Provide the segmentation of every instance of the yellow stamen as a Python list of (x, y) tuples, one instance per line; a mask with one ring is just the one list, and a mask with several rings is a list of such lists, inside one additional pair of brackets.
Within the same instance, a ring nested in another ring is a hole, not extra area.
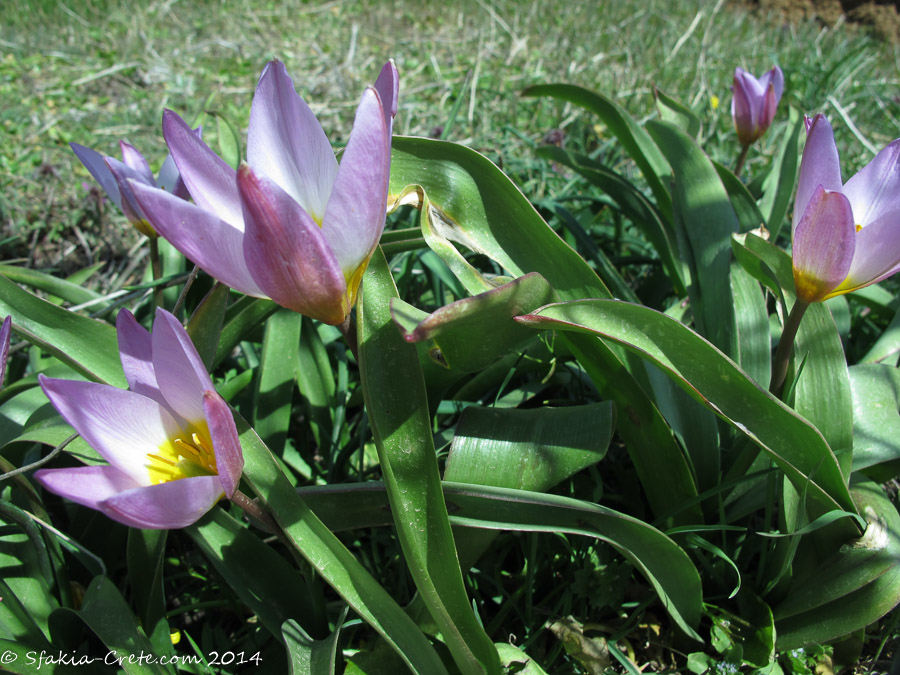
[(194, 426), (192, 430), (186, 430), (177, 437), (166, 442), (158, 448), (158, 453), (148, 453), (146, 465), (152, 485), (194, 476), (217, 475), (216, 460), (207, 425), (202, 422)]
[(856, 232), (862, 231), (860, 230), (864, 228), (863, 227), (861, 224), (855, 224)]

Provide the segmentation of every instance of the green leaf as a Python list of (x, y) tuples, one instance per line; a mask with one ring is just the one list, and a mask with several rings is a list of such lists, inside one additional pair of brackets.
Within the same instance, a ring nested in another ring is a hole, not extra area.
[(141, 624), (156, 648), (156, 654), (172, 651), (172, 645), (168, 623), (166, 619), (166, 601), (163, 583), (163, 564), (168, 530), (143, 530), (129, 527), (127, 541), (126, 558), (133, 599)]
[[(75, 305), (91, 303), (102, 298), (100, 294), (68, 280), (63, 280), (37, 270), (10, 265), (0, 264), (0, 274), (13, 282), (31, 287), (45, 292), (65, 302)], [(93, 309), (101, 309), (107, 307), (109, 303), (104, 300), (91, 305)]]
[(579, 471), (598, 462), (604, 457), (615, 426), (615, 410), (610, 402), (557, 408), (546, 407), (533, 409), (503, 409), (472, 406), (463, 411), (455, 432), (445, 470), (445, 480), (457, 482), (544, 492)]
[(896, 564), (900, 554), (900, 514), (878, 485), (870, 482), (858, 482), (850, 490), (869, 526), (863, 536), (824, 559), (817, 557), (812, 567), (804, 575), (796, 577), (786, 598), (774, 608), (777, 648), (784, 650), (811, 644), (821, 644), (860, 629), (876, 621), (893, 608), (900, 599), (900, 567)]
[(853, 365), (849, 370), (854, 412), (852, 466), (854, 471), (873, 468), (886, 464), (878, 472), (878, 478), (885, 481), (889, 480), (899, 473), (897, 464), (900, 459), (900, 413), (900, 372), (897, 368), (880, 364)]
[(246, 296), (230, 306), (227, 311), (215, 355), (214, 366), (220, 364), (247, 335), (280, 307), (269, 299), (253, 298)]
[(692, 138), (698, 139), (702, 125), (700, 118), (689, 108), (678, 101), (668, 96), (654, 86), (653, 92), (661, 120), (679, 128)]
[[(282, 472), (275, 458), (252, 429), (243, 420), (239, 420), (239, 429), (245, 462), (243, 475), (270, 513), (282, 527), (288, 540), (311, 564), (318, 573), (351, 607), (357, 614), (380, 634), (414, 673), (422, 675), (447, 675), (447, 671), (434, 649), (421, 631), (397, 603), (371, 576), (298, 495), (296, 490)], [(255, 604), (271, 603), (272, 598), (283, 597), (285, 586), (275, 578), (271, 582), (277, 587), (255, 595)], [(287, 602), (291, 614), (303, 614), (303, 605)], [(259, 583), (258, 565), (252, 564), (247, 573), (254, 572)], [(218, 539), (220, 547), (227, 547), (229, 539), (223, 536)], [(277, 624), (276, 632), (286, 619), (296, 617), (282, 616)], [(295, 587), (303, 595), (303, 589)]]
[(254, 401), (254, 427), (264, 442), (278, 455), (282, 454), (291, 418), (292, 400), (296, 375), (299, 369), (298, 351), (301, 337), (302, 315), (286, 309), (279, 309), (266, 322), (261, 360), (259, 368)]
[(432, 352), (434, 360), (446, 367), (464, 373), (478, 371), (490, 364), (500, 355), (533, 336), (533, 332), (513, 321), (513, 317), (533, 310), (554, 300), (554, 293), (543, 277), (536, 273), (530, 273), (489, 291), (445, 305), (422, 319), (404, 313), (403, 304), (393, 299), (390, 306), (391, 315), (407, 342), (433, 341), (437, 353)]
[(221, 284), (215, 284), (212, 289), (197, 306), (186, 325), (186, 330), (197, 350), (207, 369), (212, 370), (213, 362), (218, 346), (223, 324), (229, 293), (229, 288)]
[(207, 111), (208, 114), (214, 117), (216, 121), (217, 141), (220, 155), (231, 168), (237, 169), (241, 162), (241, 135), (235, 128), (223, 115), (216, 111)]
[(290, 675), (335, 675), (340, 662), (337, 650), (340, 631), (347, 613), (346, 607), (338, 619), (335, 630), (326, 638), (321, 640), (312, 639), (308, 634), (296, 621), (290, 620), (286, 621), (282, 628), (282, 633), (290, 659)]
[(755, 200), (743, 182), (728, 168), (716, 162), (712, 163), (727, 193), (739, 225), (739, 231), (744, 232), (757, 229), (765, 226), (765, 220)]
[(115, 328), (108, 324), (90, 319), (61, 308), (27, 293), (0, 274), (0, 315), (12, 315), (14, 331), (29, 342), (41, 347), (91, 380), (123, 387), (127, 385), (118, 356), (119, 352)]
[(673, 206), (676, 223), (681, 223), (684, 239), (687, 243), (693, 265), (692, 278), (697, 282), (688, 289), (697, 330), (725, 353), (735, 355), (734, 334), (734, 305), (730, 285), (722, 281), (728, 278), (731, 260), (731, 235), (738, 231), (738, 222), (725, 189), (712, 162), (690, 137), (672, 125), (651, 121), (648, 125), (648, 130), (670, 163), (674, 174)]
[[(80, 611), (61, 607), (51, 614), (51, 630), (54, 635), (62, 629), (65, 623), (74, 617), (83, 622), (103, 643), (114, 654), (106, 657), (109, 663), (118, 665), (129, 675), (150, 675), (169, 674), (174, 671), (152, 660), (137, 658), (143, 655), (155, 655), (154, 648), (138, 624), (134, 616), (118, 590), (109, 579), (103, 576), (96, 576), (87, 587)], [(111, 661), (114, 656), (118, 661)]]
[(404, 341), (390, 318), (390, 298), (398, 296), (382, 251), (376, 250), (365, 275), (358, 309), (360, 370), (364, 397), (401, 545), (412, 578), (462, 673), (500, 673), (500, 666), (496, 651), (472, 611), (465, 590), (441, 488), (423, 380), (415, 347)]
[(640, 168), (655, 197), (660, 211), (668, 222), (672, 215), (672, 201), (662, 179), (671, 173), (666, 158), (644, 129), (640, 127), (630, 115), (612, 99), (575, 85), (563, 84), (545, 84), (528, 87), (522, 92), (522, 96), (548, 96), (576, 104), (597, 114), (619, 141), (624, 149)]
[(185, 529), (228, 585), (254, 613), (273, 636), (280, 637), (282, 624), (289, 619), (301, 619), (309, 630), (316, 630), (315, 613), (309, 598), (310, 594), (302, 577), (290, 564), (249, 530), (222, 509), (214, 508), (207, 516)]
[(818, 430), (744, 374), (735, 363), (704, 339), (676, 320), (648, 308), (612, 300), (588, 300), (547, 306), (535, 314), (519, 318), (538, 328), (589, 332), (615, 341), (656, 364), (692, 396), (703, 403), (756, 443), (773, 458), (799, 492), (807, 491), (811, 509), (816, 516), (838, 508), (855, 513), (855, 508), (835, 457)]

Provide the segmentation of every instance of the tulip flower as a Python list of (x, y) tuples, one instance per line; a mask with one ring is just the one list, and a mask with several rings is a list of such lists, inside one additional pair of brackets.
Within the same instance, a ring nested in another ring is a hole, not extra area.
[(215, 389), (201, 360), (183, 327), (173, 315), (159, 308), (155, 319), (152, 334), (145, 330), (126, 309), (118, 314), (117, 327), (121, 362), (130, 388), (126, 390), (98, 383), (39, 377), (42, 389), (61, 415), (109, 464), (37, 471), (34, 478), (45, 488), (72, 501), (97, 510), (126, 525), (147, 529), (183, 528), (201, 518), (220, 498), (234, 496), (243, 469), (243, 458), (234, 421), (228, 406)]
[[(125, 141), (120, 141), (123, 161), (105, 156), (91, 149), (76, 143), (69, 144), (73, 151), (110, 198), (122, 211), (133, 226), (140, 232), (148, 237), (153, 238), (157, 236), (137, 202), (127, 180), (130, 179), (151, 187), (165, 190), (183, 199), (188, 199), (189, 195), (181, 179), (171, 155), (167, 156), (160, 170), (158, 178), (154, 178), (148, 163), (142, 154)], [(201, 132), (199, 127), (195, 132), (199, 136)]]
[(885, 278), (900, 270), (900, 140), (896, 140), (883, 149), (872, 161), (844, 184), (842, 180), (838, 154), (832, 129), (824, 115), (818, 114), (813, 120), (807, 119), (807, 140), (801, 161), (792, 228), (793, 270), (797, 297), (808, 304), (862, 288)]
[(10, 344), (11, 336), (11, 316), (8, 315), (4, 320), (0, 329), (0, 387), (2, 387), (3, 381), (5, 376), (6, 366)]
[(183, 254), (216, 279), (248, 295), (269, 298), (287, 308), (334, 325), (343, 325), (356, 301), (360, 281), (384, 228), (389, 173), (392, 120), (397, 108), (398, 76), (392, 61), (385, 65), (374, 86), (367, 88), (358, 107), (349, 139), (339, 164), (321, 126), (306, 103), (298, 96), (283, 64), (273, 60), (263, 70), (252, 102), (247, 147), (247, 161), (236, 172), (191, 132), (187, 124), (172, 111), (165, 112), (163, 126), (165, 139), (195, 204), (185, 203), (163, 192), (132, 182), (138, 201), (154, 227)]
[(738, 66), (735, 70), (731, 111), (738, 137), (742, 145), (746, 148), (763, 135), (770, 125), (773, 119), (784, 88), (784, 77), (780, 68), (776, 66), (758, 79)]

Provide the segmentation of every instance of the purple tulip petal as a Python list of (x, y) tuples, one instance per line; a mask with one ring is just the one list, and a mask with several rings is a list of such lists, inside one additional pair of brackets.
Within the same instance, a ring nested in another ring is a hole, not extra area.
[(362, 97), (348, 144), (342, 156), (332, 195), (325, 213), (322, 229), (347, 279), (351, 279), (359, 268), (367, 261), (378, 242), (384, 227), (389, 170), (389, 141), (381, 101), (373, 88), (368, 88)]
[(156, 230), (188, 258), (212, 276), (241, 292), (256, 297), (266, 296), (254, 280), (245, 261), (243, 250), (244, 227), (238, 228), (201, 208), (164, 191), (132, 183), (132, 188), (139, 204)]
[(131, 145), (125, 141), (120, 141), (120, 146), (122, 153), (123, 163), (139, 176), (142, 178), (142, 182), (151, 185), (157, 185), (154, 177), (147, 161), (141, 153)]
[(375, 83), (374, 87), (378, 93), (383, 107), (385, 122), (388, 132), (388, 136), (391, 136), (393, 118), (396, 114), (399, 96), (399, 75), (393, 60), (389, 60), (383, 67)]
[(39, 381), (44, 392), (66, 421), (104, 458), (139, 484), (148, 484), (150, 479), (146, 466), (146, 455), (155, 453), (177, 435), (178, 427), (170, 414), (154, 400), (133, 392), (98, 383), (53, 379), (39, 375)]
[(152, 359), (152, 346), (150, 333), (140, 325), (130, 311), (123, 309), (118, 314), (116, 324), (120, 358), (129, 388), (133, 392), (152, 398), (163, 405), (168, 405), (160, 393), (154, 370)]
[(770, 85), (773, 87), (775, 98), (775, 105), (779, 102), (782, 96), (784, 87), (784, 77), (780, 67), (776, 66), (762, 75), (759, 79), (759, 83), (761, 91), (767, 91)]
[(891, 213), (895, 218), (900, 212), (900, 140), (896, 140), (880, 151), (872, 161), (847, 181), (842, 191), (850, 201), (857, 224), (862, 225), (865, 230), (869, 224)]
[(734, 81), (732, 104), (732, 115), (735, 127), (739, 140), (743, 146), (749, 146), (756, 138), (754, 130), (755, 125), (752, 102), (746, 88), (740, 84), (736, 74)]
[(143, 487), (127, 474), (110, 465), (98, 465), (59, 469), (42, 469), (34, 473), (34, 478), (46, 489), (73, 502), (95, 509), (99, 509), (99, 503), (123, 491)]
[(238, 231), (243, 231), (240, 202), (235, 182), (235, 171), (206, 145), (198, 136), (197, 132), (172, 111), (166, 110), (163, 117), (163, 131), (165, 139), (182, 178), (191, 196), (199, 207), (217, 216)]
[[(340, 267), (320, 228), (299, 204), (273, 181), (257, 174), (245, 163), (238, 172), (238, 182), (244, 206), (244, 216), (247, 230), (243, 245), (246, 259), (255, 280), (272, 300), (292, 310), (332, 324), (340, 324), (350, 309), (346, 304), (346, 283)], [(380, 119), (377, 125), (383, 129)]]
[(11, 317), (9, 314), (3, 321), (0, 331), (0, 388), (2, 388), (3, 382), (5, 375), (7, 361), (11, 337)]
[(806, 208), (795, 229), (792, 237), (794, 281), (798, 298), (808, 303), (821, 301), (845, 279), (853, 261), (856, 234), (851, 207), (846, 197), (838, 192), (828, 192), (819, 185), (813, 193)]
[(172, 529), (185, 527), (195, 522), (208, 512), (223, 495), (223, 491), (217, 475), (191, 477), (125, 491), (110, 497), (99, 504), (100, 510), (113, 519), (126, 525), (146, 529)]
[(154, 238), (156, 233), (147, 221), (147, 218), (137, 201), (128, 181), (130, 180), (157, 189), (148, 167), (149, 183), (146, 175), (142, 172), (137, 171), (113, 158), (109, 157), (105, 161), (118, 186), (121, 199), (121, 209), (127, 218), (141, 233)]
[(896, 231), (900, 223), (900, 210), (884, 214), (881, 218), (868, 224), (855, 234), (855, 255), (845, 279), (835, 290), (841, 293), (848, 292), (881, 280), (893, 274), (900, 265), (900, 237)]
[(239, 484), (244, 464), (244, 459), (233, 416), (227, 404), (221, 396), (214, 391), (205, 391), (203, 397), (203, 405), (215, 454), (216, 465), (222, 487), (227, 498), (231, 498)]
[(283, 63), (273, 60), (263, 70), (252, 102), (248, 134), (247, 160), (255, 171), (268, 177), (277, 184), (306, 210), (317, 222), (321, 223), (338, 168), (334, 152), (320, 124), (306, 103), (297, 93)]
[(840, 191), (842, 187), (839, 159), (832, 129), (824, 115), (818, 113), (809, 129), (806, 144), (802, 156), (793, 216), (793, 228), (797, 227), (813, 194), (819, 186), (829, 191)]
[(153, 367), (161, 394), (176, 413), (191, 425), (199, 425), (205, 418), (203, 402), (204, 392), (214, 389), (211, 379), (190, 338), (181, 324), (172, 314), (159, 307), (156, 312), (151, 338)]
[(122, 207), (122, 201), (118, 186), (105, 161), (106, 158), (95, 151), (91, 149), (76, 143), (70, 143), (70, 147), (85, 167), (93, 177), (100, 185), (112, 201), (121, 209)]

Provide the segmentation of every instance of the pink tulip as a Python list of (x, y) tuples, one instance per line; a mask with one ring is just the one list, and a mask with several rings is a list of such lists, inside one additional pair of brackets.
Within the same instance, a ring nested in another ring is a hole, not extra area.
[(227, 404), (216, 392), (207, 371), (183, 327), (173, 315), (158, 308), (152, 334), (139, 325), (131, 313), (123, 309), (117, 320), (120, 357), (130, 390), (97, 383), (39, 377), (42, 389), (62, 416), (110, 464), (36, 471), (35, 479), (47, 489), (77, 503), (100, 511), (114, 520), (130, 526), (147, 529), (181, 528), (198, 520), (223, 497), (231, 498), (238, 485), (243, 467), (243, 457), (234, 420)]
[(392, 61), (384, 66), (374, 86), (365, 89), (349, 139), (339, 165), (323, 130), (307, 104), (297, 94), (283, 64), (274, 60), (264, 68), (252, 103), (247, 146), (248, 162), (235, 171), (190, 132), (188, 125), (172, 111), (165, 112), (163, 126), (166, 141), (195, 204), (190, 204), (132, 182), (135, 194), (154, 227), (181, 252), (212, 276), (249, 296), (268, 297), (287, 308), (334, 325), (342, 324), (356, 301), (360, 281), (384, 228), (389, 173), (392, 120), (397, 108), (398, 76)]
[(784, 88), (784, 78), (781, 69), (776, 66), (771, 70), (765, 73), (758, 79), (739, 67), (735, 68), (731, 111), (738, 137), (743, 146), (747, 147), (763, 135), (770, 125), (773, 119)]
[(900, 270), (900, 140), (893, 141), (846, 183), (842, 183), (838, 154), (831, 126), (821, 113), (812, 120), (806, 118), (807, 140), (802, 157), (792, 226), (793, 272), (798, 299), (808, 303), (819, 301), (858, 289), (886, 278)]
[(11, 335), (11, 316), (7, 316), (3, 321), (0, 331), (0, 387), (2, 387), (6, 369), (6, 364), (10, 345)]
[[(148, 163), (142, 154), (125, 141), (120, 141), (123, 161), (102, 155), (91, 149), (76, 143), (69, 144), (73, 151), (110, 198), (122, 211), (133, 226), (141, 233), (152, 238), (158, 236), (136, 201), (133, 191), (127, 182), (129, 179), (148, 186), (165, 190), (183, 199), (188, 199), (189, 195), (180, 177), (171, 155), (167, 156), (160, 170), (158, 178), (154, 178)], [(199, 128), (193, 132), (199, 137), (201, 132)]]

